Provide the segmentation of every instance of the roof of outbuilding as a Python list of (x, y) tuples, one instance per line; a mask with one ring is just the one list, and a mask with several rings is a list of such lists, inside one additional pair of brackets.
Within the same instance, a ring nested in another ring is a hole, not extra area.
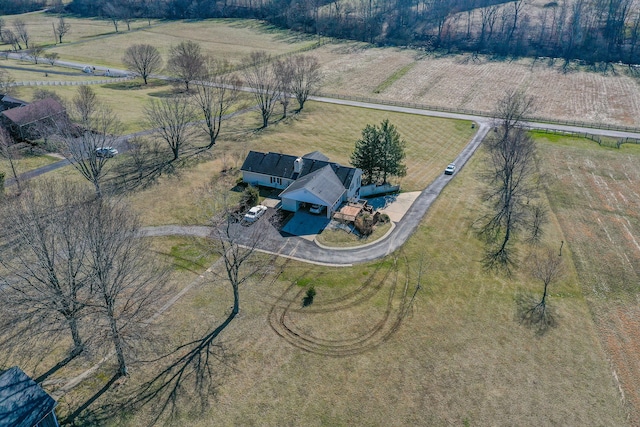
[(297, 180), (280, 193), (280, 197), (285, 197), (301, 190), (305, 190), (313, 195), (323, 201), (325, 206), (333, 206), (337, 200), (341, 198), (345, 189), (329, 164), (322, 168), (306, 175)]
[(42, 420), (46, 416), (55, 408), (56, 404), (55, 400), (50, 396), (34, 381), (22, 371), (19, 367), (15, 366), (0, 374), (0, 427), (32, 427)]
[(10, 109), (2, 112), (7, 118), (17, 125), (21, 126), (59, 114), (64, 112), (65, 108), (57, 101), (51, 98), (47, 98), (27, 105)]
[(298, 176), (294, 178), (294, 163), (297, 158), (296, 156), (270, 152), (266, 153), (250, 151), (243, 164), (240, 170), (266, 175), (295, 180), (330, 165), (337, 178), (344, 188), (349, 188), (354, 177), (356, 169), (352, 167), (347, 167), (336, 163), (310, 158), (303, 157), (302, 166), (301, 170)]

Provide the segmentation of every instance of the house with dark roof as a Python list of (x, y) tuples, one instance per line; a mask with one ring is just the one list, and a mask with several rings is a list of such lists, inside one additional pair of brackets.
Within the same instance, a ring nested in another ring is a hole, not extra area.
[(55, 100), (51, 98), (46, 98), (26, 105), (20, 106), (3, 111), (0, 115), (3, 123), (17, 140), (26, 140), (37, 139), (48, 136), (57, 125), (68, 120), (65, 107)]
[(57, 404), (55, 400), (48, 394), (34, 381), (19, 368), (16, 366), (0, 373), (0, 427), (55, 427), (59, 426), (54, 410)]
[(0, 102), (0, 111), (2, 111), (10, 109), (24, 106), (28, 105), (28, 102), (22, 100), (5, 94), (6, 95), (1, 95)]
[(294, 212), (298, 211), (301, 206), (316, 204), (326, 207), (327, 217), (337, 210), (343, 202), (359, 198), (362, 172), (360, 169), (341, 165), (330, 161), (326, 156), (317, 151), (298, 157), (291, 155), (270, 152), (266, 153), (251, 151), (242, 165), (243, 181), (252, 185), (284, 190), (279, 194), (283, 210)]

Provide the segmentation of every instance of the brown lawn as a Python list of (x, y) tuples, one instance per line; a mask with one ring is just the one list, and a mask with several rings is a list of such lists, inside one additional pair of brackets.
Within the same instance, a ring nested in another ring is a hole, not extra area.
[(640, 146), (625, 145), (621, 150), (602, 148), (592, 142), (574, 141), (571, 145), (543, 143), (543, 163), (550, 176), (548, 187), (551, 201), (566, 237), (568, 245), (572, 249), (581, 287), (589, 303), (602, 344), (608, 354), (613, 378), (617, 383), (632, 425), (640, 424), (640, 364), (638, 360), (638, 346), (640, 342), (640, 324), (638, 320), (638, 295), (640, 280), (640, 193), (637, 188), (640, 177)]

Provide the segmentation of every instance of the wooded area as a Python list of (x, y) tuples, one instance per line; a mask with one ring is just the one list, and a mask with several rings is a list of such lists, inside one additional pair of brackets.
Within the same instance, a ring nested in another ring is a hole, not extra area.
[(309, 0), (169, 0), (161, 1), (139, 0), (75, 0), (66, 7), (69, 12), (87, 16), (100, 16), (111, 20), (127, 22), (134, 18), (167, 18), (171, 19), (225, 17), (258, 18), (282, 27), (328, 36), (358, 40), (383, 45), (411, 46), (428, 50), (467, 51), (505, 56), (537, 56), (561, 58), (567, 61), (579, 59), (590, 64), (616, 62), (638, 64), (638, 42), (640, 38), (640, 12), (632, 0), (570, 0), (550, 1), (543, 5), (526, 3), (522, 0), (505, 1), (495, 0), (373, 0), (353, 2)]

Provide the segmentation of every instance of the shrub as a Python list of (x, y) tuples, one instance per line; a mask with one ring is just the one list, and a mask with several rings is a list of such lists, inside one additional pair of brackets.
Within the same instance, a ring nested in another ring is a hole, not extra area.
[(244, 190), (242, 198), (240, 202), (242, 208), (247, 209), (253, 206), (258, 203), (259, 197), (259, 190), (255, 187), (250, 185)]
[(362, 236), (366, 236), (370, 235), (373, 231), (374, 223), (374, 218), (371, 214), (365, 213), (358, 216), (356, 219), (354, 224), (357, 230)]
[(316, 294), (316, 291), (313, 285), (311, 287), (307, 289), (305, 297), (303, 299), (302, 303), (303, 307), (309, 306), (309, 305), (313, 303), (313, 300)]

